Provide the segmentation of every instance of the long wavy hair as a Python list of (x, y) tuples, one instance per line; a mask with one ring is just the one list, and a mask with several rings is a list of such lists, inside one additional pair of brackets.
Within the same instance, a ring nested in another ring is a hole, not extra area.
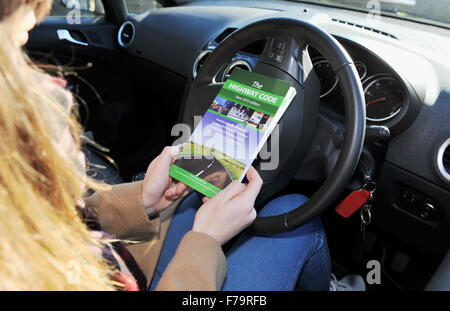
[(0, 290), (112, 290), (116, 288), (111, 278), (112, 270), (104, 261), (101, 255), (92, 250), (100, 244), (91, 235), (79, 216), (75, 207), (84, 190), (80, 185), (84, 184), (93, 189), (106, 190), (108, 186), (97, 184), (86, 177), (84, 170), (75, 156), (62, 152), (59, 144), (63, 131), (69, 129), (74, 141), (76, 151), (80, 150), (79, 134), (81, 129), (71, 110), (76, 107), (71, 94), (53, 82), (52, 77), (37, 68), (14, 42), (11, 34), (15, 19), (25, 5), (33, 5), (38, 20), (42, 19), (49, 11), (52, 4), (52, 0), (1, 0), (0, 5), (0, 36), (2, 40), (0, 47)]

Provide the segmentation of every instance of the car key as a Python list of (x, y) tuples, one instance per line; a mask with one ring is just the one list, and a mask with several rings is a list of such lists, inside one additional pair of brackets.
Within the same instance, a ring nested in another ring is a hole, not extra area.
[[(363, 237), (363, 240), (365, 240), (365, 235), (366, 227), (371, 223), (372, 219), (371, 211), (373, 206), (374, 197), (373, 194), (376, 190), (376, 186), (374, 182), (370, 182), (364, 186), (365, 190), (369, 191), (369, 195), (364, 205), (361, 209), (360, 212), (361, 224), (360, 229), (362, 233)], [(371, 190), (367, 190), (368, 187)]]

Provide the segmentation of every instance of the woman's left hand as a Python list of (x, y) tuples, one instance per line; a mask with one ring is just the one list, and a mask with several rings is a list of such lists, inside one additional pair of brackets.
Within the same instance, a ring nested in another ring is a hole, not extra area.
[(188, 191), (188, 187), (184, 184), (173, 180), (169, 175), (169, 169), (181, 151), (182, 145), (179, 146), (165, 147), (161, 154), (152, 161), (147, 170), (145, 178), (143, 183), (141, 197), (142, 195), (142, 201), (146, 209), (148, 214), (153, 214), (158, 213), (165, 209), (176, 200), (187, 195)]

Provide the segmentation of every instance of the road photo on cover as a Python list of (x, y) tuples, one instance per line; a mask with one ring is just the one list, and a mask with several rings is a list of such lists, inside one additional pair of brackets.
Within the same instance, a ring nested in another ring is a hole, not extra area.
[(169, 171), (169, 175), (208, 197), (212, 197), (234, 180), (242, 181), (248, 169), (285, 111), (296, 94), (295, 88), (292, 87), (292, 83), (236, 68), (231, 74), (195, 129), (188, 141), (184, 144), (183, 149)]

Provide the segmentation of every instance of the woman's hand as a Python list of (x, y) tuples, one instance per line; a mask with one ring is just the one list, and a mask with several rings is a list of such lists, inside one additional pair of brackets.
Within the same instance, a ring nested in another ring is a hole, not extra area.
[(159, 213), (176, 200), (186, 195), (187, 193), (187, 186), (183, 183), (174, 181), (169, 175), (169, 169), (182, 149), (182, 145), (179, 146), (165, 147), (160, 155), (152, 161), (147, 170), (145, 178), (143, 183), (141, 197), (142, 195), (142, 201), (149, 214)]
[(234, 181), (211, 199), (203, 198), (204, 203), (199, 209), (194, 220), (193, 231), (205, 233), (213, 237), (222, 245), (244, 229), (253, 222), (257, 214), (254, 208), (254, 203), (261, 188), (263, 181), (256, 170), (251, 166), (247, 173), (248, 184), (244, 184)]

